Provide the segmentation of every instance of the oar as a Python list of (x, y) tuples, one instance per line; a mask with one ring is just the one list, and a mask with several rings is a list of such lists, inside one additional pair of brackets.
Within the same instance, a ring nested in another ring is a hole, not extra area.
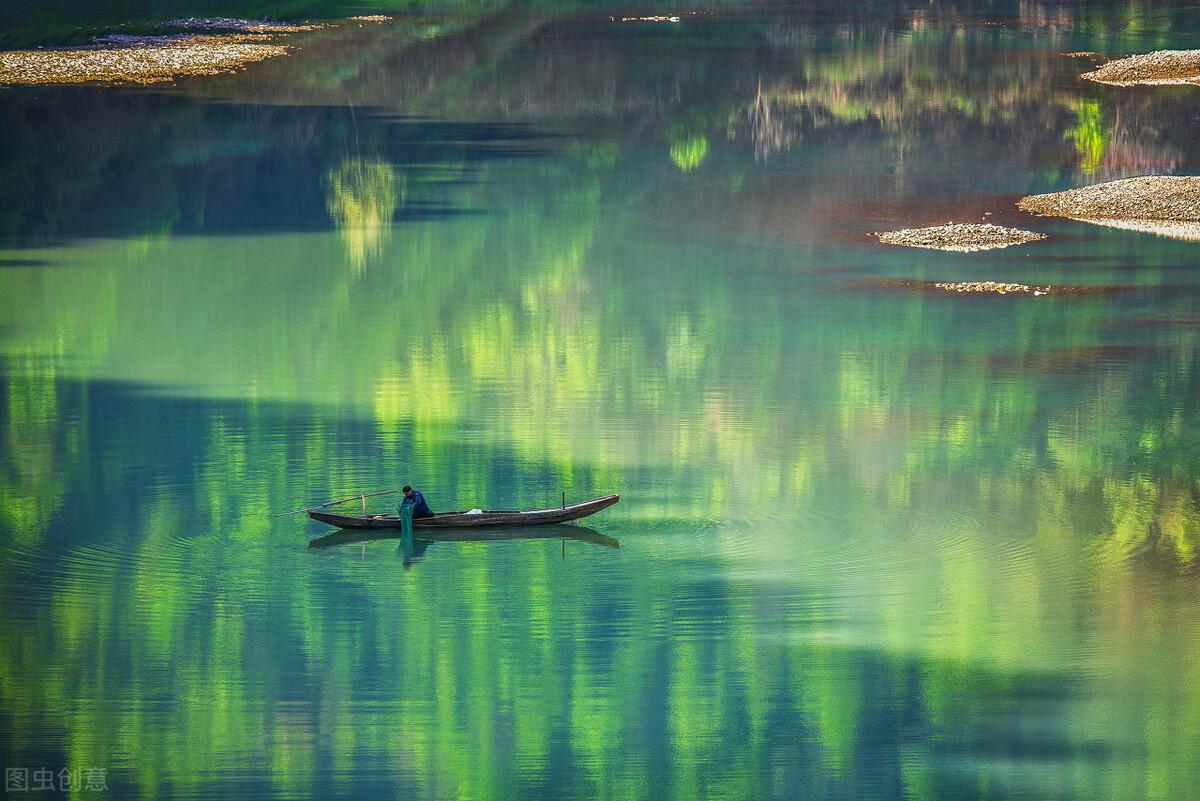
[(288, 516), (316, 509), (325, 508), (347, 502), (353, 500), (393, 494), (397, 493), (399, 490), (392, 489), (368, 494), (358, 494), (341, 499), (327, 502), (321, 504), (300, 509), (284, 513), (280, 513), (274, 516)]

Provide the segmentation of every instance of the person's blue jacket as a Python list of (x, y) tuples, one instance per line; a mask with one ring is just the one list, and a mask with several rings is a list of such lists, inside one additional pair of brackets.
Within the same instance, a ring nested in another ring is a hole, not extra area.
[(418, 518), (434, 516), (422, 493), (414, 488), (412, 491), (412, 498), (404, 496), (401, 505), (413, 505), (413, 517)]

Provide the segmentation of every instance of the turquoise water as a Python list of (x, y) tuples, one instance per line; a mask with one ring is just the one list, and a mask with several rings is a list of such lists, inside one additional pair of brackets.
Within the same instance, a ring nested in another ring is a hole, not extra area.
[[(303, 33), (293, 54), (236, 73), (155, 88), (11, 88), (1, 93), (0, 172), (0, 597), (0, 753), (7, 768), (103, 770), (110, 797), (145, 798), (1180, 799), (1200, 796), (1200, 523), (1196, 243), (1023, 215), (1018, 197), (1130, 175), (1197, 172), (1195, 88), (1114, 89), (1079, 80), (1093, 56), (1192, 45), (1196, 10), (1144, 4), (1019, 4), (682, 7), (680, 23), (618, 21), (664, 11), (597, 8), (445, 13)], [(620, 491), (622, 502), (576, 528), (493, 542), (352, 542), (310, 549), (326, 527), (281, 513), (318, 501), (410, 482), (436, 509), (540, 507)], [(1011, 224), (1049, 234), (1045, 242), (977, 255), (883, 248), (869, 232), (952, 220)], [(1011, 280), (1100, 291), (1032, 298), (943, 296), (919, 281)]]

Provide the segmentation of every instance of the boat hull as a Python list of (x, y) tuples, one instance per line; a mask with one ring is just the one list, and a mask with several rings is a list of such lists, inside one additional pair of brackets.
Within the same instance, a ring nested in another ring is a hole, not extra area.
[[(541, 525), (568, 522), (589, 516), (617, 503), (620, 496), (615, 494), (559, 507), (535, 510), (485, 510), (477, 513), (451, 512), (436, 514), (430, 517), (412, 519), (413, 531), (434, 529), (489, 528)], [(401, 523), (398, 515), (348, 515), (313, 509), (308, 512), (309, 518), (343, 529), (401, 529)]]

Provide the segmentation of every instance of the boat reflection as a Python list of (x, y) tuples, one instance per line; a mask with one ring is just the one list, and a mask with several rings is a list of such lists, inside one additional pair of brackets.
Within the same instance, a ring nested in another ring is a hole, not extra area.
[[(429, 545), (438, 542), (483, 542), (538, 539), (550, 539), (573, 540), (608, 547), (619, 548), (619, 541), (588, 527), (570, 524), (490, 529), (467, 528), (438, 530), (422, 530), (413, 534), (412, 551), (414, 556), (421, 556)], [(362, 544), (384, 540), (398, 540), (403, 545), (404, 539), (398, 530), (341, 530), (310, 541), (309, 548), (327, 548), (341, 545)]]

